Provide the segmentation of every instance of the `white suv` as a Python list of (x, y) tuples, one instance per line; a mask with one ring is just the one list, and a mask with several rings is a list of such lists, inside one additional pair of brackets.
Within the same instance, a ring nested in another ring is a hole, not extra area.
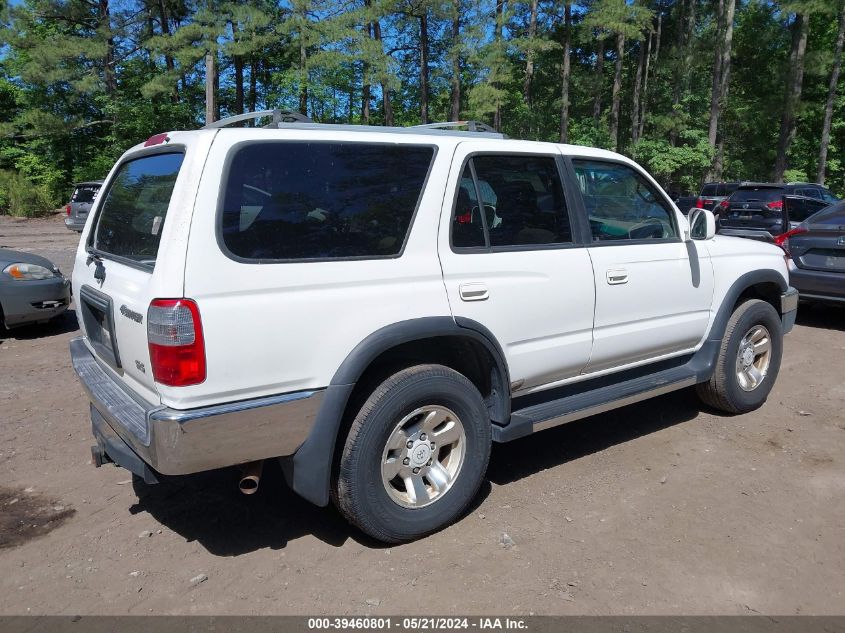
[(797, 305), (782, 251), (773, 245), (714, 235), (713, 215), (697, 209), (687, 221), (653, 179), (634, 162), (616, 153), (584, 147), (511, 140), (470, 122), (468, 130), (342, 126), (283, 121), (276, 115), (268, 128), (215, 127), (157, 135), (126, 153), (112, 169), (84, 229), (73, 275), (74, 298), (84, 336), (71, 341), (72, 362), (91, 398), (95, 463), (114, 462), (146, 480), (244, 464), (243, 489), (255, 490), (262, 460), (279, 457), (287, 480), (297, 493), (321, 506), (330, 500), (362, 531), (387, 543), (409, 540), (439, 529), (459, 517), (480, 488), (493, 442), (501, 442), (693, 384), (706, 404), (736, 414), (761, 406), (772, 388), (782, 357), (782, 335), (793, 326)]

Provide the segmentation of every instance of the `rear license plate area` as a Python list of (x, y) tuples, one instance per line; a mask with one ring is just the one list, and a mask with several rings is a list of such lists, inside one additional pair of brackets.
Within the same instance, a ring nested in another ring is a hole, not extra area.
[(114, 312), (111, 298), (87, 285), (80, 288), (80, 308), (85, 331), (90, 343), (97, 355), (111, 366), (117, 370), (121, 367), (117, 343), (114, 333), (115, 331), (113, 318)]

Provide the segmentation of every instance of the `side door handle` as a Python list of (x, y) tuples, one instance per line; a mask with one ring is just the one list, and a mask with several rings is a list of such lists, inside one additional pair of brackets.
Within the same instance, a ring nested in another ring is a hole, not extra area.
[(487, 286), (482, 283), (468, 283), (459, 285), (459, 290), (460, 296), (463, 301), (481, 301), (489, 299), (489, 292)]
[(615, 285), (626, 284), (628, 281), (628, 271), (623, 269), (615, 269), (611, 270), (607, 270), (606, 275), (607, 283), (610, 285)]

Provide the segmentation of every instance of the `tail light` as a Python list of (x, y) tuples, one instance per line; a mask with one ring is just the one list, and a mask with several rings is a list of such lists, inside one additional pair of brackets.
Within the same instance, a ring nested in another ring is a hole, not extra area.
[(472, 221), (472, 216), (471, 212), (467, 212), (463, 214), (456, 215), (456, 219), (457, 223), (462, 224), (470, 224)]
[(155, 381), (164, 385), (180, 387), (202, 383), (206, 378), (206, 362), (203, 333), (198, 305), (192, 299), (157, 299), (152, 301), (148, 309), (147, 320), (148, 343), (153, 374)]
[(800, 226), (775, 237), (774, 238), (774, 243), (783, 249), (787, 256), (791, 256), (789, 249), (789, 238), (796, 235), (808, 232), (808, 229), (802, 226)]
[(68, 204), (65, 209), (67, 217), (71, 215), (71, 206), (72, 205)]
[(783, 201), (781, 200), (778, 200), (770, 202), (765, 205), (771, 210), (782, 210), (783, 206)]
[(700, 197), (696, 199), (695, 208), (700, 208), (698, 209), (704, 208), (704, 200)]
[(726, 210), (729, 208), (730, 204), (729, 200), (726, 198), (720, 202), (719, 207), (720, 210)]

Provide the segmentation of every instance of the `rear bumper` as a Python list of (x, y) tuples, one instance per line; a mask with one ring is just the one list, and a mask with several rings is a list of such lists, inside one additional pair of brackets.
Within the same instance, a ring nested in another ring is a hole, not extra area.
[(796, 320), (799, 300), (799, 291), (793, 287), (789, 287), (786, 292), (782, 293), (781, 298), (781, 309), (782, 329), (784, 334), (790, 332), (793, 328)]
[(803, 269), (795, 267), (790, 270), (790, 282), (800, 293), (802, 298), (835, 301), (845, 301), (845, 273), (820, 271)]
[(72, 216), (65, 216), (64, 222), (67, 228), (74, 231), (80, 232), (84, 229), (87, 218), (79, 219)]
[(70, 347), (73, 366), (90, 399), (93, 432), (100, 447), (113, 461), (148, 480), (151, 474), (146, 467), (165, 475), (181, 475), (234, 465), (262, 459), (292, 455), (310, 434), (325, 390), (304, 391), (188, 410), (177, 410), (143, 401), (112, 376), (111, 370), (98, 363), (81, 337), (71, 340)]
[(0, 293), (2, 300), (3, 319), (6, 326), (10, 328), (50, 319), (63, 313), (67, 308), (70, 302), (70, 284), (64, 277), (55, 277), (50, 279), (43, 280), (2, 282), (2, 289)]

